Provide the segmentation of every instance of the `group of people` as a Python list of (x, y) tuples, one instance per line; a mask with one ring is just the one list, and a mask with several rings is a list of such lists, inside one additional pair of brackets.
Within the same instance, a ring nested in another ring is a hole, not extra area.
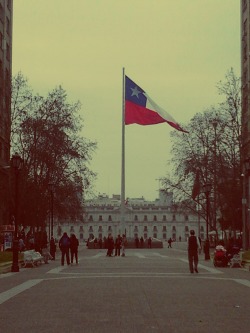
[[(65, 259), (66, 258), (67, 265), (73, 264), (74, 260), (78, 265), (78, 252), (79, 242), (74, 233), (69, 237), (65, 231), (59, 241), (59, 247), (61, 251), (61, 265), (64, 265)], [(190, 235), (188, 239), (188, 255), (189, 267), (190, 273), (198, 272), (198, 254), (201, 250), (201, 242), (200, 238), (196, 236), (194, 230), (190, 230)], [(106, 240), (107, 250), (107, 256), (125, 256), (126, 235), (119, 236), (118, 234), (114, 241), (112, 234), (109, 234)], [(51, 236), (50, 245), (50, 253), (52, 260), (55, 260), (56, 246), (55, 239)], [(26, 248), (26, 242), (23, 241), (24, 236), (19, 238), (19, 244), (20, 250)], [(135, 241), (136, 247), (139, 247), (139, 243), (143, 247), (144, 242), (143, 238), (139, 240), (136, 236)], [(171, 247), (172, 240), (171, 237), (168, 241), (168, 247), (172, 248)], [(25, 237), (25, 240), (29, 240), (32, 239), (32, 235), (26, 235), (30, 237)], [(149, 238), (148, 247), (151, 247), (152, 238)], [(32, 249), (32, 241), (30, 246)]]
[(122, 235), (122, 238), (118, 233), (118, 235), (114, 241), (112, 234), (109, 234), (107, 240), (107, 253), (106, 255), (110, 257), (113, 256), (113, 252), (115, 249), (115, 256), (125, 256), (125, 252), (126, 238), (125, 234)]
[(74, 233), (69, 237), (67, 233), (65, 232), (64, 232), (62, 237), (60, 238), (59, 243), (59, 247), (61, 251), (61, 264), (63, 267), (65, 260), (65, 256), (66, 258), (67, 265), (73, 264), (74, 260), (74, 258), (77, 265), (78, 263), (78, 250), (79, 242)]
[(18, 243), (19, 251), (22, 252), (26, 250), (33, 250), (33, 249), (38, 252), (42, 253), (42, 249), (46, 248), (47, 246), (47, 232), (44, 230), (34, 230), (31, 228), (26, 235), (24, 229), (23, 229), (19, 232), (18, 233)]

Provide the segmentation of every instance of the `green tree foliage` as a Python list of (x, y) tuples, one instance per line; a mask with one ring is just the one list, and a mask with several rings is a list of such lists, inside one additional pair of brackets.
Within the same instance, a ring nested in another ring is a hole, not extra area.
[(20, 179), (21, 189), (20, 215), (19, 220), (23, 225), (44, 226), (50, 208), (50, 197), (49, 184), (53, 182), (55, 190), (54, 210), (57, 216), (63, 218), (79, 219), (83, 212), (83, 194), (90, 190), (94, 179), (95, 175), (89, 168), (88, 164), (96, 147), (96, 143), (90, 141), (82, 136), (83, 130), (83, 121), (79, 115), (81, 107), (80, 102), (68, 103), (66, 91), (60, 86), (49, 92), (47, 96), (34, 95), (23, 75), (19, 73), (12, 80), (12, 114), (11, 145), (12, 153), (18, 152), (24, 161)]
[(199, 198), (202, 208), (202, 213), (205, 218), (205, 197), (203, 187), (206, 183), (210, 183), (212, 187), (210, 194), (211, 212), (210, 220), (211, 228), (215, 227), (215, 218), (217, 215), (217, 222), (222, 219), (225, 226), (230, 226), (235, 229), (241, 227), (241, 198), (240, 173), (241, 117), (240, 79), (235, 74), (232, 68), (226, 75), (224, 81), (219, 82), (217, 86), (219, 94), (223, 95), (224, 101), (217, 106), (213, 106), (195, 115), (187, 126), (189, 134), (184, 134), (176, 131), (171, 133), (172, 143), (172, 158), (173, 172), (171, 176), (166, 177), (163, 181), (165, 187), (174, 191), (176, 202), (192, 209), (196, 208), (195, 202), (198, 198), (192, 199), (192, 192), (196, 174), (199, 173), (199, 182), (196, 186), (196, 190), (200, 193)]

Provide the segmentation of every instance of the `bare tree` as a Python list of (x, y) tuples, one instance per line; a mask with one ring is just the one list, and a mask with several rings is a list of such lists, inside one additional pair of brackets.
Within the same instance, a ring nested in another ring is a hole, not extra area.
[(83, 129), (83, 121), (79, 115), (81, 106), (79, 102), (73, 103), (68, 103), (66, 91), (60, 86), (53, 90), (45, 97), (33, 94), (22, 74), (19, 73), (13, 80), (12, 97), (12, 151), (19, 152), (24, 161), (22, 175), (22, 196), (20, 214), (20, 219), (24, 225), (32, 225), (43, 226), (49, 210), (49, 194), (48, 189), (49, 183), (53, 183), (56, 188), (55, 213), (74, 219), (82, 216), (83, 208), (83, 194), (89, 190), (95, 177), (87, 165), (97, 144), (82, 137)]
[[(213, 106), (194, 116), (187, 127), (189, 134), (180, 133), (176, 131), (171, 133), (172, 141), (172, 157), (173, 173), (163, 179), (166, 188), (173, 190), (176, 202), (190, 209), (195, 209), (195, 202), (197, 198), (193, 201), (192, 194), (196, 172), (199, 171), (199, 190), (200, 194), (199, 199), (204, 199), (204, 194), (202, 188), (204, 184), (209, 183), (213, 186), (210, 194), (211, 202), (210, 228), (216, 229), (216, 222), (224, 220), (224, 226), (231, 226), (234, 230), (241, 227), (241, 222), (240, 209), (241, 205), (240, 172), (241, 121), (240, 79), (235, 76), (233, 68), (225, 75), (225, 81), (221, 81), (217, 86), (219, 93), (225, 97), (224, 101), (217, 106)], [(203, 207), (203, 215), (205, 210), (205, 200), (200, 200)]]

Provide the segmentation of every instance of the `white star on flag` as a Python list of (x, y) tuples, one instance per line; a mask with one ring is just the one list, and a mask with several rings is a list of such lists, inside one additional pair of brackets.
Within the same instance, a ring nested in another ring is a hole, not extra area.
[(132, 96), (136, 96), (139, 100), (139, 94), (142, 92), (138, 90), (136, 85), (135, 88), (131, 88), (132, 92), (131, 98)]

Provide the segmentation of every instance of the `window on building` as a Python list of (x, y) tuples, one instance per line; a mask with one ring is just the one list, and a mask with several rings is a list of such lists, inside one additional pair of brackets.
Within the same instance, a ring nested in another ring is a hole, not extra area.
[(204, 232), (204, 226), (201, 226), (200, 229), (201, 232)]
[(163, 215), (163, 219), (161, 220), (166, 221), (167, 221), (166, 216), (167, 215)]
[(91, 214), (88, 219), (89, 221), (93, 221), (93, 216)]
[(153, 238), (157, 238), (157, 233), (154, 233), (153, 236)]
[(189, 217), (188, 219), (188, 215), (185, 215), (184, 217), (185, 221), (188, 221)]
[(0, 49), (3, 49), (3, 35), (1, 31), (0, 32)]
[(153, 229), (154, 232), (157, 232), (157, 226), (154, 226)]
[(89, 226), (89, 232), (92, 233), (93, 231), (93, 227), (91, 226)]
[(138, 221), (138, 216), (136, 214), (134, 217), (134, 221)]
[(110, 215), (109, 214), (108, 221), (112, 221), (112, 216)]
[(185, 226), (185, 232), (189, 232), (189, 227), (187, 226)]
[(6, 31), (9, 36), (10, 34), (10, 22), (7, 16), (6, 19)]
[(165, 233), (163, 233), (163, 239), (166, 240), (167, 238), (167, 234)]
[(99, 226), (98, 228), (98, 232), (102, 232), (102, 226)]
[(102, 215), (99, 215), (99, 221), (102, 221)]
[(176, 219), (176, 217), (174, 213), (172, 216), (172, 220), (175, 221)]
[(134, 226), (134, 232), (138, 232), (138, 226)]
[(4, 21), (4, 9), (1, 3), (0, 4), (0, 19), (3, 23)]
[(144, 233), (144, 239), (147, 239), (148, 235), (147, 237), (147, 233)]
[(175, 232), (176, 232), (176, 227), (174, 226), (172, 226), (172, 231)]
[(243, 0), (242, 5), (243, 10), (244, 12), (247, 8), (247, 0)]
[(161, 231), (166, 232), (167, 231), (166, 226), (163, 226), (163, 230)]
[(75, 231), (74, 230), (74, 226), (71, 226), (70, 229), (70, 233), (74, 233)]
[(147, 219), (147, 215), (144, 215), (144, 221), (145, 221), (149, 220)]
[(79, 231), (79, 232), (83, 232), (83, 226), (80, 226)]
[(108, 226), (108, 232), (112, 232), (112, 227), (110, 226)]
[(148, 227), (146, 226), (144, 226), (144, 232), (147, 232), (148, 231)]
[(157, 221), (157, 217), (158, 216), (154, 215), (153, 221)]
[(175, 242), (176, 238), (176, 234), (174, 233), (172, 233), (172, 238)]
[(80, 240), (83, 240), (83, 233), (80, 233)]
[(9, 62), (10, 60), (10, 47), (8, 43), (6, 45), (6, 58)]

